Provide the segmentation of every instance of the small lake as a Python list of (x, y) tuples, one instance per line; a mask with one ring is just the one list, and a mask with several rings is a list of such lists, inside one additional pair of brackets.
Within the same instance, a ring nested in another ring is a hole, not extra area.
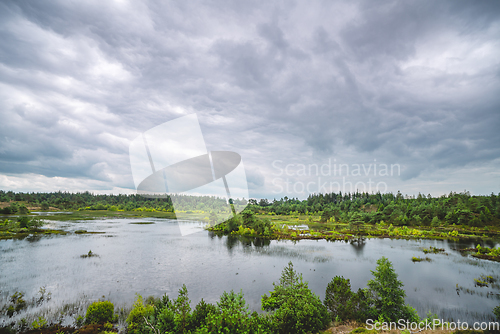
[[(474, 242), (458, 242), (434, 240), (408, 240), (368, 239), (362, 245), (348, 243), (306, 240), (295, 242), (290, 241), (240, 240), (234, 237), (219, 237), (205, 231), (182, 237), (176, 220), (145, 218), (141, 219), (107, 219), (87, 221), (51, 221), (46, 227), (63, 229), (67, 231), (86, 230), (97, 234), (76, 234), (29, 237), (22, 240), (0, 240), (0, 304), (6, 304), (10, 295), (17, 291), (24, 291), (28, 299), (36, 296), (42, 286), (53, 298), (43, 306), (54, 309), (78, 300), (93, 301), (104, 297), (119, 306), (131, 306), (138, 293), (145, 297), (167, 294), (174, 299), (183, 283), (187, 285), (192, 308), (202, 299), (215, 303), (223, 291), (242, 290), (251, 310), (260, 310), (260, 297), (274, 288), (272, 283), (278, 281), (283, 268), (292, 260), (296, 270), (309, 282), (309, 287), (323, 299), (326, 287), (334, 276), (340, 275), (351, 280), (352, 289), (365, 288), (378, 259), (383, 256), (391, 260), (407, 294), (406, 302), (416, 308), (421, 317), (430, 311), (443, 319), (468, 322), (493, 320), (492, 309), (500, 304), (498, 286), (476, 287), (473, 280), (482, 275), (500, 276), (500, 263), (463, 256), (455, 249), (474, 246)], [(423, 254), (422, 248), (431, 246), (445, 249), (446, 254)], [(412, 256), (432, 258), (432, 262), (412, 263)], [(98, 257), (82, 258), (90, 250)], [(487, 247), (496, 246), (490, 242)]]

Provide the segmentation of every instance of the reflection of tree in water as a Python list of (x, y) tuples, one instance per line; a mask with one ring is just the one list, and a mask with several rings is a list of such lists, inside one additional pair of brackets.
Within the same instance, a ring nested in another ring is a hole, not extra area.
[(450, 248), (455, 250), (471, 248), (476, 248), (476, 247), (479, 243), (482, 247), (493, 248), (497, 245), (497, 241), (490, 239), (474, 238), (470, 239), (448, 240), (448, 244)]
[(252, 245), (252, 240), (255, 238), (241, 236), (240, 235), (239, 240), (244, 247), (251, 247)]
[(362, 255), (363, 253), (363, 248), (364, 248), (366, 244), (365, 241), (366, 239), (360, 236), (359, 237), (351, 240), (350, 243), (354, 250), (356, 255)]
[[(324, 247), (320, 247), (308, 246), (304, 248), (291, 248), (284, 246), (277, 246), (269, 247), (272, 240), (261, 238), (230, 235), (223, 237), (226, 238), (225, 243), (229, 253), (232, 254), (232, 250), (236, 247), (241, 244), (243, 253), (252, 253), (274, 257), (295, 258), (313, 262), (326, 262), (330, 260), (331, 256), (326, 256)], [(317, 254), (317, 252), (321, 252), (321, 254)]]
[(271, 240), (267, 239), (259, 238), (255, 238), (253, 243), (255, 247), (262, 247), (269, 246), (271, 242)]
[(208, 234), (211, 240), (213, 240), (217, 237), (219, 238), (217, 239), (221, 239), (223, 236), (224, 235), (216, 234), (216, 233), (212, 231), (208, 231)]
[(226, 239), (226, 246), (228, 250), (229, 251), (231, 252), (234, 247), (237, 246), (239, 240), (238, 239), (236, 236), (228, 235)]
[(247, 248), (253, 246), (257, 248), (260, 248), (265, 247), (270, 245), (271, 241), (271, 240), (261, 238), (240, 236), (228, 235), (226, 241), (226, 246), (228, 249), (230, 251), (239, 244), (240, 244), (245, 248)]
[(29, 235), (26, 239), (27, 241), (31, 243), (33, 242), (37, 242), (41, 240), (42, 236), (40, 235)]
[(493, 240), (485, 239), (484, 238), (481, 242), (482, 247), (493, 248), (496, 246), (497, 242)]

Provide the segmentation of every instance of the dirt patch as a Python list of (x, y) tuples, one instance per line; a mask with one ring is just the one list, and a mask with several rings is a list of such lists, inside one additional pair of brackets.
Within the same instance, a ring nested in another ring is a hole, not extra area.
[[(365, 324), (353, 322), (349, 322), (335, 326), (333, 326), (324, 331), (323, 333), (344, 334), (348, 334), (352, 331), (357, 328), (367, 328)], [(434, 330), (425, 330), (417, 333), (422, 334), (449, 334), (454, 333), (454, 330), (445, 330), (438, 329)], [(400, 334), (402, 331), (396, 329), (389, 331), (379, 331), (378, 334)]]
[(9, 202), (0, 202), (0, 209), (2, 209), (6, 207), (10, 206), (11, 203)]

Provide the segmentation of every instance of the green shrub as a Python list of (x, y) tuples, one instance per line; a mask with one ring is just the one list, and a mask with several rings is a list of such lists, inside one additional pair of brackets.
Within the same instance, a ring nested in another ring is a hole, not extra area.
[(40, 227), (43, 226), (43, 222), (38, 218), (32, 218), (30, 221), (29, 217), (25, 216), (18, 218), (19, 226), (21, 228), (28, 228), (32, 229), (35, 228), (35, 229)]
[(178, 332), (184, 332), (187, 328), (190, 322), (191, 312), (190, 301), (188, 297), (188, 293), (187, 289), (185, 285), (183, 285), (179, 292), (177, 299), (173, 303), (175, 313), (174, 318), (175, 326)]
[(29, 213), (29, 210), (28, 209), (24, 203), (21, 203), (19, 206), (19, 214), (25, 214)]
[(100, 324), (108, 322), (114, 322), (114, 305), (109, 301), (99, 301), (93, 303), (88, 306), (85, 318), (85, 324)]
[(21, 228), (28, 228), (29, 220), (30, 219), (26, 216), (23, 216), (18, 219), (20, 229)]
[(83, 326), (85, 322), (85, 318), (81, 315), (79, 315), (75, 318), (75, 322), (74, 323), (77, 328), (81, 327)]
[(142, 333), (145, 325), (145, 319), (152, 315), (154, 311), (154, 307), (151, 305), (146, 305), (144, 304), (142, 296), (138, 295), (136, 300), (133, 305), (133, 307), (128, 316), (126, 320), (128, 324), (128, 332), (133, 334), (134, 333)]
[(104, 327), (105, 331), (111, 331), (113, 328), (113, 324), (109, 322), (106, 322), (103, 327)]
[(15, 312), (19, 312), (28, 306), (24, 298), (25, 293), (21, 292), (16, 292), (9, 298), (11, 303), (11, 304), (7, 309), (7, 314), (10, 318), (11, 317), (13, 316)]
[(238, 229), (241, 224), (241, 219), (238, 217), (240, 216), (234, 216), (226, 221), (224, 229), (225, 234), (226, 233), (230, 233), (236, 231), (238, 231)]
[(350, 319), (354, 319), (354, 312), (353, 308), (352, 301), (353, 292), (351, 291), (350, 280), (339, 276), (335, 276), (328, 284), (326, 290), (324, 303), (330, 315), (330, 319), (333, 320), (338, 319), (342, 321)]
[[(161, 298), (147, 297), (145, 304), (140, 294), (127, 318), (128, 328), (128, 333), (184, 333), (189, 332), (191, 328), (195, 329), (196, 325), (193, 325), (190, 303), (186, 286), (184, 284), (179, 291), (178, 299), (172, 300), (166, 295)], [(203, 313), (200, 305), (198, 312)], [(203, 320), (198, 319), (199, 323)]]
[(221, 296), (220, 300), (217, 304), (217, 311), (209, 313), (206, 319), (206, 325), (200, 329), (200, 333), (227, 333), (236, 334), (248, 332), (251, 326), (251, 322), (250, 315), (248, 311), (248, 307), (241, 291), (238, 294), (231, 290), (229, 293), (225, 292)]
[(498, 306), (497, 306), (493, 309), (493, 313), (496, 317), (496, 319), (500, 320), (500, 305)]
[(47, 321), (46, 319), (42, 317), (37, 317), (39, 318), (32, 323), (32, 328), (35, 329), (41, 329), (46, 327), (47, 325)]
[(207, 316), (211, 313), (215, 313), (217, 310), (216, 306), (213, 305), (209, 303), (206, 303), (202, 298), (201, 301), (198, 303), (193, 311), (191, 319), (191, 328), (197, 328), (202, 327), (206, 324), (206, 320)]
[(377, 317), (376, 313), (372, 306), (373, 301), (370, 297), (370, 292), (365, 289), (360, 289), (355, 293), (351, 291), (350, 280), (336, 275), (328, 285), (326, 290), (324, 303), (328, 310), (330, 315), (330, 319), (338, 321), (355, 320), (363, 322), (367, 319)]
[(44, 223), (43, 222), (43, 221), (38, 218), (32, 218), (29, 223), (29, 228), (36, 229), (42, 227)]

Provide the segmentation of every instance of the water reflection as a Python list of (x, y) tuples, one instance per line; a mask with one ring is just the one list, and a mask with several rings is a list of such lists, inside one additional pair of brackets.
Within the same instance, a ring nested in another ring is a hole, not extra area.
[(359, 256), (363, 255), (363, 250), (366, 244), (366, 239), (361, 237), (359, 237), (350, 241), (350, 244), (356, 255)]
[(227, 248), (230, 253), (232, 253), (232, 250), (239, 242), (238, 238), (236, 236), (232, 236), (230, 235), (226, 238), (226, 242), (225, 243)]
[(43, 236), (39, 234), (36, 234), (32, 235), (28, 235), (25, 240), (31, 243), (34, 243), (40, 241)]

